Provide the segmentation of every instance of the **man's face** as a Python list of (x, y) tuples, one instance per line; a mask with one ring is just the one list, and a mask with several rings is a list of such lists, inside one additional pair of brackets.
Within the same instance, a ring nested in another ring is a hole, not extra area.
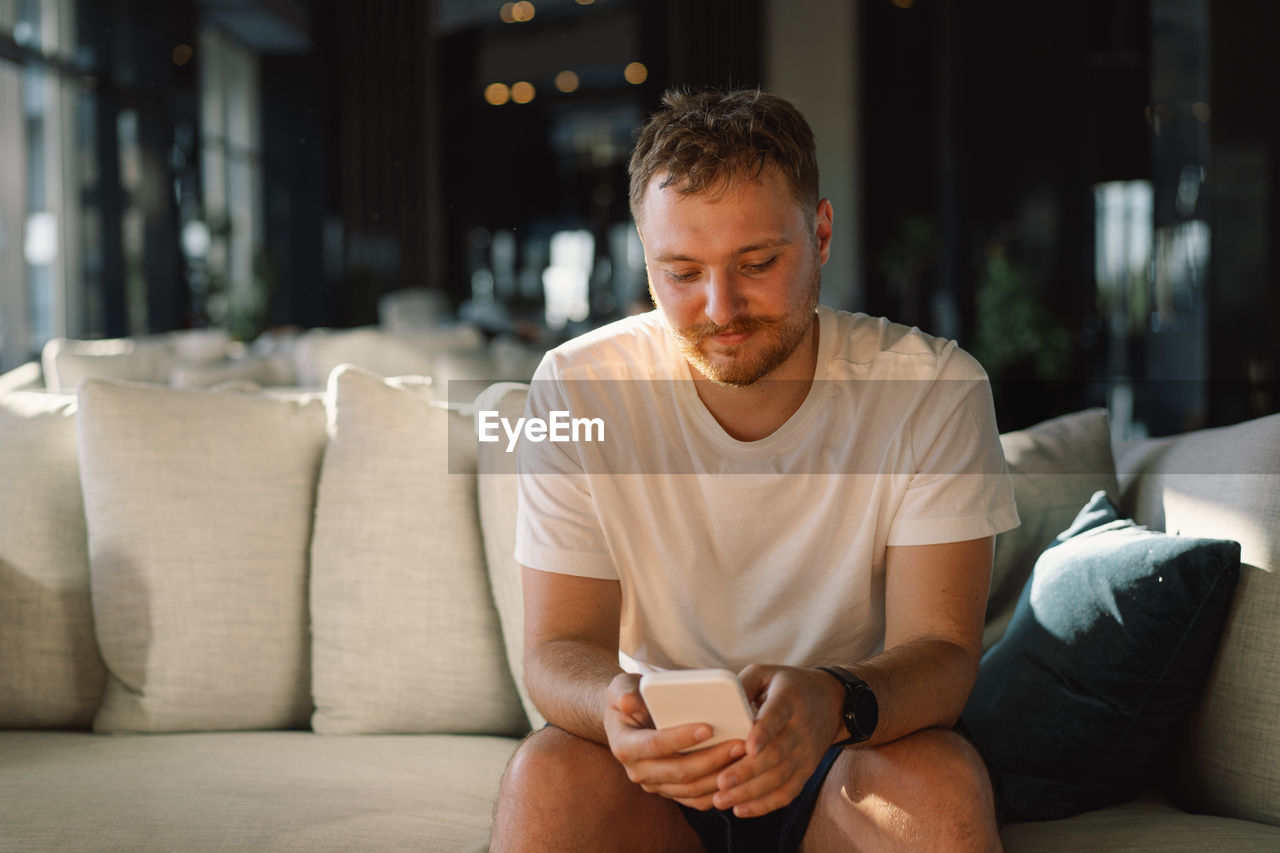
[(820, 268), (828, 256), (832, 210), (828, 201), (821, 201), (813, 217), (800, 207), (782, 177), (769, 168), (757, 180), (741, 179), (722, 191), (687, 196), (660, 186), (661, 175), (648, 186), (638, 223), (645, 254), (651, 295), (690, 364), (705, 377), (723, 386), (747, 386), (784, 366), (813, 330), (813, 314), (820, 287)]

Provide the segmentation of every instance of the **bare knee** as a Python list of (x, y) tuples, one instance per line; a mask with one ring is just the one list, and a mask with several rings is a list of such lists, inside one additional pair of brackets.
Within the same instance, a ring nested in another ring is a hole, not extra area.
[(532, 733), (523, 741), (509, 762), (501, 784), (499, 803), (520, 804), (529, 808), (539, 808), (542, 800), (563, 805), (582, 794), (581, 788), (597, 788), (606, 780), (621, 773), (621, 768), (605, 747), (583, 739), (556, 727), (548, 727)]
[(930, 729), (877, 748), (847, 750), (833, 769), (819, 801), (819, 810), (826, 812), (825, 818), (815, 813), (815, 823), (829, 831), (865, 835), (869, 824), (882, 849), (914, 849), (984, 851), (1000, 849), (991, 784), (980, 755), (965, 739), (948, 730)]
[(699, 850), (698, 839), (673, 802), (648, 794), (628, 779), (624, 769), (607, 748), (552, 727), (531, 734), (515, 752), (504, 775), (496, 804), (491, 849), (497, 853), (512, 851), (597, 851), (605, 844), (618, 851)]

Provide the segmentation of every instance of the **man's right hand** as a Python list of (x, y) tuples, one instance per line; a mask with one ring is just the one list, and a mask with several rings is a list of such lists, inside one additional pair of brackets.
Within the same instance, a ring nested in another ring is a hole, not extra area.
[(657, 794), (698, 810), (711, 809), (713, 795), (718, 791), (717, 778), (722, 770), (745, 755), (745, 743), (740, 740), (727, 741), (708, 748), (682, 754), (680, 750), (695, 745), (711, 737), (710, 725), (695, 723), (659, 730), (655, 728), (638, 689), (640, 676), (630, 673), (621, 673), (610, 683), (604, 725), (612, 753), (625, 768), (629, 778), (648, 792)]

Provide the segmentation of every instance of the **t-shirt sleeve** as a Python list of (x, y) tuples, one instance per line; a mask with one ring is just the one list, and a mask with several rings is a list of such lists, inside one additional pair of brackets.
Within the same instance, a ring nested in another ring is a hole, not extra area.
[[(518, 507), (514, 556), (519, 563), (536, 570), (603, 579), (618, 579), (617, 571), (606, 544), (590, 489), (590, 478), (584, 473), (582, 461), (574, 443), (534, 442), (521, 438), (517, 448)], [(532, 381), (524, 416), (547, 419), (550, 412), (569, 410), (552, 362), (548, 359), (543, 362)]]
[(951, 349), (935, 380), (927, 385), (909, 422), (909, 444), (914, 461), (912, 477), (889, 532), (888, 546), (940, 544), (975, 539), (1014, 529), (1019, 523), (1011, 483), (998, 432), (990, 386), (984, 371), (972, 357), (958, 348)]

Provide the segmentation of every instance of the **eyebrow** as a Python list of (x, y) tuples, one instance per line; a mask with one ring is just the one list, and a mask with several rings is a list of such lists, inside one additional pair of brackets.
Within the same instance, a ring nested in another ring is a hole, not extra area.
[[(741, 255), (756, 251), (789, 245), (794, 241), (786, 237), (780, 237), (755, 243), (736, 249), (735, 255)], [(675, 253), (668, 253), (655, 257), (656, 261), (661, 263), (680, 262), (700, 262), (697, 258), (687, 255)]]

